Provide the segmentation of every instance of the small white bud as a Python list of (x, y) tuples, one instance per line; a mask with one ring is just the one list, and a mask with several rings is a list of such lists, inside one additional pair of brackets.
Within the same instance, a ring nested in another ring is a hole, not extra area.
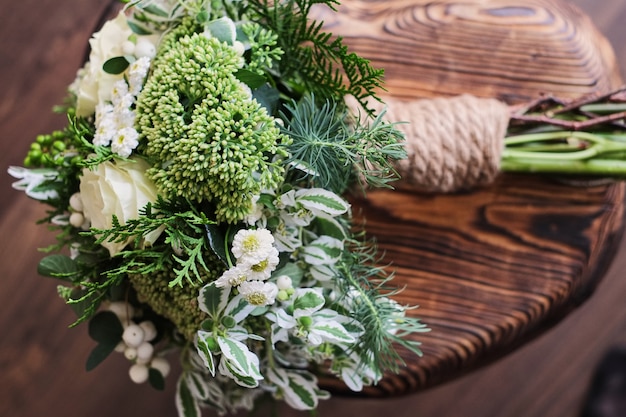
[(170, 370), (170, 365), (168, 361), (164, 358), (160, 357), (155, 357), (157, 358), (153, 358), (150, 364), (150, 367), (155, 369), (161, 373), (164, 378), (169, 374)]
[(142, 364), (133, 364), (129, 370), (129, 375), (131, 380), (135, 383), (139, 384), (143, 383), (147, 381), (149, 376), (149, 372), (148, 367)]
[(130, 324), (124, 331), (122, 337), (124, 341), (128, 346), (133, 347), (137, 347), (143, 343), (144, 339), (144, 331), (140, 326), (135, 324)]
[(277, 278), (276, 283), (277, 286), (279, 290), (286, 290), (290, 288), (292, 288), (292, 281), (290, 277), (286, 275), (282, 275)]
[(138, 351), (136, 348), (132, 347), (126, 347), (124, 351), (124, 356), (130, 361), (134, 361), (138, 356)]

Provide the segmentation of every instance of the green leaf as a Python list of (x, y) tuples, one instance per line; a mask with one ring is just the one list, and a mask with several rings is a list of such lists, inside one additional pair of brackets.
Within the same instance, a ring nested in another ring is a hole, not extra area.
[(218, 321), (227, 304), (230, 292), (230, 288), (222, 287), (217, 287), (213, 281), (203, 287), (200, 291), (198, 299), (199, 308), (210, 316), (213, 320)]
[(246, 388), (256, 388), (259, 384), (257, 379), (250, 376), (242, 375), (239, 371), (233, 364), (232, 362), (226, 361), (223, 362), (226, 369), (230, 374), (229, 376), (234, 380), (237, 384)]
[(293, 305), (294, 311), (293, 316), (297, 318), (305, 316), (310, 316), (314, 312), (320, 309), (324, 306), (325, 300), (323, 296), (319, 293), (312, 289), (303, 289), (299, 295), (295, 299)]
[(213, 251), (224, 264), (228, 267), (228, 257), (226, 251), (225, 240), (224, 235), (220, 229), (217, 224), (206, 224), (205, 228), (209, 245)]
[(186, 384), (192, 395), (195, 398), (202, 401), (208, 400), (210, 396), (210, 388), (208, 383), (204, 378), (202, 374), (195, 372), (190, 372), (185, 375)]
[(228, 304), (224, 311), (224, 315), (232, 316), (236, 323), (239, 323), (252, 313), (252, 312), (256, 307), (248, 302), (241, 294), (239, 294), (231, 300)]
[(50, 277), (60, 278), (71, 282), (70, 277), (74, 276), (78, 273), (78, 268), (75, 261), (65, 255), (59, 254), (55, 254), (44, 257), (39, 263), (37, 270), (40, 275)]
[(142, 10), (146, 12), (160, 17), (167, 18), (170, 16), (167, 12), (160, 8), (155, 5), (152, 4), (142, 7)]
[(178, 382), (175, 402), (179, 417), (201, 417), (201, 412), (200, 407), (198, 403), (194, 397), (193, 397), (184, 377), (182, 375)]
[(212, 352), (213, 348), (212, 344), (215, 343), (211, 332), (198, 331), (197, 346), (197, 351), (204, 364), (210, 372), (212, 376), (215, 376), (215, 363), (214, 358)]
[(258, 73), (245, 69), (240, 69), (233, 75), (239, 80), (245, 84), (253, 90), (255, 90), (260, 87), (266, 83), (266, 78)]
[(114, 75), (120, 74), (124, 72), (128, 67), (135, 59), (133, 57), (120, 56), (114, 57), (109, 59), (104, 63), (102, 68), (104, 72)]
[(140, 35), (148, 35), (152, 34), (152, 32), (146, 28), (145, 28), (130, 20), (127, 21), (127, 22), (130, 28), (135, 34)]
[(320, 336), (326, 341), (334, 343), (351, 343), (355, 342), (355, 338), (340, 324), (336, 322), (330, 321), (326, 321), (313, 326), (310, 331), (315, 333)]
[(149, 368), (149, 382), (152, 387), (156, 389), (161, 391), (165, 389), (165, 380), (161, 372), (154, 368)]
[(88, 334), (92, 339), (101, 344), (112, 345), (115, 347), (122, 339), (123, 327), (118, 317), (113, 312), (107, 311), (102, 311), (93, 316), (89, 322), (88, 329)]
[(333, 264), (339, 260), (343, 252), (343, 242), (337, 239), (327, 236), (322, 236), (311, 243), (302, 249), (303, 259), (308, 263), (312, 265), (318, 265)]
[(94, 369), (102, 362), (114, 351), (117, 344), (100, 343), (92, 350), (87, 360), (86, 365), (86, 370), (90, 371)]
[(232, 365), (231, 372), (235, 372), (244, 377), (251, 377), (255, 379), (262, 379), (259, 368), (259, 360), (255, 353), (251, 352), (245, 344), (236, 340), (225, 337), (219, 337), (218, 335), (217, 340), (223, 356), (222, 360), (226, 359), (228, 365)]
[(233, 45), (236, 38), (236, 27), (233, 21), (225, 16), (220, 18), (209, 22), (205, 25), (205, 29), (209, 31), (212, 36), (223, 42)]
[(280, 96), (280, 92), (276, 89), (267, 84), (265, 84), (255, 89), (254, 88), (252, 94), (254, 99), (263, 107), (267, 110), (268, 114), (274, 114), (278, 108)]
[(315, 213), (320, 211), (334, 217), (347, 212), (350, 207), (346, 201), (333, 192), (319, 188), (312, 188), (310, 189), (304, 189), (296, 192), (296, 201), (306, 208)]
[(285, 401), (293, 408), (299, 410), (311, 410), (316, 408), (318, 401), (316, 393), (316, 384), (306, 379), (297, 373), (293, 372), (288, 372), (289, 381), (287, 385), (282, 387), (283, 393), (285, 397)]
[(347, 231), (345, 227), (333, 217), (327, 217), (317, 216), (314, 221), (319, 235), (326, 235), (331, 237), (342, 241), (347, 238)]

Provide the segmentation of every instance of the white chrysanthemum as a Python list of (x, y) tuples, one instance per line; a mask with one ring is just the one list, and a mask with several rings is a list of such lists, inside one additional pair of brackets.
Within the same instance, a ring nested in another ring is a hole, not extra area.
[(96, 107), (95, 128), (96, 126), (93, 142), (94, 145), (99, 146), (108, 146), (116, 133), (117, 125), (112, 105), (108, 104), (100, 104)]
[(130, 64), (128, 71), (129, 92), (135, 96), (137, 96), (141, 90), (146, 76), (149, 70), (151, 61), (149, 57), (143, 57)]
[(134, 97), (130, 94), (128, 85), (125, 80), (117, 80), (113, 85), (111, 93), (111, 101), (116, 108), (117, 109), (126, 109), (130, 107), (134, 101)]
[(258, 281), (244, 281), (239, 287), (240, 294), (252, 305), (261, 306), (270, 305), (275, 302), (275, 298), (278, 292), (278, 288), (274, 283)]
[(129, 157), (134, 149), (138, 146), (138, 140), (139, 136), (137, 131), (131, 127), (126, 127), (117, 131), (111, 143), (111, 150), (118, 155), (125, 158)]
[(269, 230), (265, 229), (240, 229), (233, 238), (232, 252), (236, 259), (238, 264), (254, 265), (266, 260), (274, 248), (274, 238)]
[(240, 266), (236, 266), (229, 269), (222, 274), (215, 282), (216, 287), (235, 287), (246, 281), (248, 277), (248, 270)]
[(130, 109), (121, 109), (118, 111), (116, 111), (115, 115), (116, 119), (117, 129), (130, 128), (134, 129), (136, 117), (136, 113)]
[(279, 254), (278, 250), (273, 246), (272, 249), (268, 255), (267, 258), (255, 264), (249, 266), (248, 280), (252, 281), (259, 280), (263, 281), (268, 279), (271, 275), (271, 274), (275, 269), (279, 262)]

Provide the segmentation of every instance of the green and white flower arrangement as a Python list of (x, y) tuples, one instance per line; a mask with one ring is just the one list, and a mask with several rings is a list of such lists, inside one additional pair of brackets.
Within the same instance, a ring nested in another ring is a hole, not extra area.
[[(421, 355), (418, 343), (404, 336), (428, 330), (417, 318), (405, 315), (409, 307), (393, 301), (392, 274), (382, 268), (375, 247), (353, 221), (347, 193), (390, 184), (397, 177), (392, 162), (405, 156), (400, 132), (365, 104), (381, 85), (382, 74), (307, 17), (313, 5), (335, 7), (336, 0), (139, 0), (129, 2), (92, 37), (89, 58), (70, 87), (66, 104), (61, 108), (69, 118), (65, 129), (37, 137), (21, 166), (9, 168), (16, 188), (49, 206), (45, 222), (57, 232), (57, 242), (39, 264), (38, 273), (64, 280), (57, 293), (79, 314), (76, 323), (87, 322), (90, 335), (97, 343), (86, 363), (91, 370), (116, 350), (130, 360), (130, 379), (163, 388), (174, 350), (179, 352), (182, 370), (177, 383), (176, 403), (180, 416), (199, 416), (201, 407), (213, 407), (220, 415), (252, 408), (263, 395), (282, 400), (295, 409), (311, 410), (330, 394), (318, 386), (317, 371), (334, 374), (355, 392), (380, 380), (386, 372), (396, 372), (401, 361), (397, 346)], [(343, 100), (349, 95), (362, 106), (362, 114), (353, 114)]]

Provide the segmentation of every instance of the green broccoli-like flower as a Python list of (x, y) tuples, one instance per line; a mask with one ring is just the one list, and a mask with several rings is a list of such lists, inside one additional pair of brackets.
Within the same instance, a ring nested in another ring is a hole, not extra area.
[[(171, 269), (145, 274), (128, 274), (129, 280), (136, 292), (139, 301), (150, 306), (155, 313), (171, 321), (179, 332), (189, 341), (193, 340), (195, 334), (201, 327), (202, 322), (207, 318), (206, 314), (200, 310), (197, 300), (201, 286), (186, 285), (182, 286), (170, 286), (170, 282), (177, 277), (172, 265)], [(199, 268), (203, 284), (216, 280), (224, 272), (225, 268), (215, 255), (207, 255), (205, 261), (210, 271)]]
[(232, 46), (197, 33), (186, 35), (174, 33), (177, 42), (163, 41), (169, 48), (160, 49), (152, 71), (137, 101), (137, 129), (145, 140), (145, 154), (152, 159), (153, 168), (147, 172), (167, 199), (185, 198), (191, 201), (209, 202), (214, 205), (217, 220), (234, 223), (245, 218), (252, 211), (252, 197), (262, 189), (277, 187), (283, 176), (283, 169), (276, 156), (286, 156), (283, 146), (289, 139), (280, 132), (275, 120), (251, 95), (249, 88), (236, 78), (236, 73), (244, 66), (244, 59)]

